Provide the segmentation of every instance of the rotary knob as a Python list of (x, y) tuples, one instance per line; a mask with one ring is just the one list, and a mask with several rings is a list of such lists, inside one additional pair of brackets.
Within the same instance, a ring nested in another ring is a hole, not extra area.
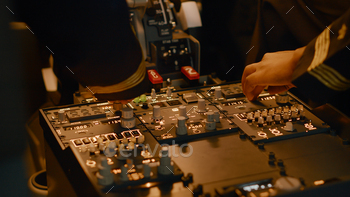
[(158, 119), (162, 119), (161, 113), (160, 106), (156, 105), (153, 107), (153, 119), (160, 120)]
[(179, 116), (182, 116), (186, 118), (187, 119), (188, 118), (186, 110), (186, 106), (183, 106), (183, 105), (179, 107)]
[(220, 99), (222, 97), (222, 93), (221, 88), (216, 88), (215, 91), (215, 99)]
[(186, 124), (186, 118), (182, 116), (179, 116), (178, 118), (178, 122), (176, 131), (177, 135), (186, 135), (187, 133), (187, 128), (185, 122)]
[(205, 99), (198, 99), (198, 107), (197, 112), (201, 113), (206, 112), (206, 110)]

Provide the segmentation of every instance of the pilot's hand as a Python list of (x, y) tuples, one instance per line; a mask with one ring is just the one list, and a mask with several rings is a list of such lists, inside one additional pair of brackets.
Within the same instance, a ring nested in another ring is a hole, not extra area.
[(266, 53), (260, 62), (254, 63), (247, 66), (244, 71), (242, 77), (242, 87), (244, 95), (250, 100), (256, 100), (258, 96), (267, 85), (268, 87), (268, 93), (275, 94), (281, 92), (286, 91), (293, 87), (295, 87), (292, 83), (292, 75), (295, 69), (297, 64), (305, 49), (304, 47), (291, 51), (285, 51), (270, 53)]

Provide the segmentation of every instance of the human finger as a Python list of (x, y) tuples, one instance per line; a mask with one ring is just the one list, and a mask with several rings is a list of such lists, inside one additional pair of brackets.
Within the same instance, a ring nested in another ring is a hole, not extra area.
[(255, 65), (258, 63), (252, 63), (254, 64), (247, 65), (244, 70), (243, 72), (241, 82), (243, 91), (245, 88), (245, 82), (247, 77), (256, 71)]

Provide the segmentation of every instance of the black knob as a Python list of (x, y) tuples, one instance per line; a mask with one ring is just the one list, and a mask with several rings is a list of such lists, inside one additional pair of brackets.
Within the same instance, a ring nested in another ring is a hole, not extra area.
[(143, 104), (141, 108), (144, 109), (148, 109), (149, 107), (148, 108), (148, 103), (147, 102), (143, 103)]
[(264, 149), (264, 144), (265, 143), (261, 142), (259, 143), (258, 144), (258, 148), (262, 150)]

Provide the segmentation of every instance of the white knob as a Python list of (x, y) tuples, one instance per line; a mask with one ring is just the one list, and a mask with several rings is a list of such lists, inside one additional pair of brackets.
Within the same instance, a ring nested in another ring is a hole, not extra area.
[(294, 130), (293, 123), (291, 122), (287, 122), (285, 126), (284, 130), (292, 132)]
[(274, 116), (274, 110), (272, 109), (269, 110), (269, 115), (272, 116)]
[(161, 113), (160, 106), (156, 105), (154, 106), (153, 107), (153, 119), (161, 119), (162, 118)]
[(59, 110), (58, 113), (58, 118), (60, 122), (66, 121), (65, 120), (65, 111), (61, 110)]
[(215, 110), (217, 111), (214, 111), (214, 121), (216, 122), (220, 122), (220, 115), (219, 111)]
[(121, 118), (121, 126), (124, 128), (131, 128), (135, 127), (135, 118), (133, 117), (129, 119)]
[(187, 114), (186, 107), (187, 106), (183, 106), (183, 105), (179, 107), (179, 116), (184, 116), (182, 117), (188, 118), (186, 112)]
[(222, 93), (221, 88), (216, 88), (215, 91), (215, 99), (218, 99), (222, 97)]
[(128, 119), (133, 118), (133, 110), (130, 108), (123, 108), (122, 111), (122, 118)]
[(207, 117), (207, 121), (210, 122), (214, 122), (214, 112), (208, 112), (206, 113)]
[(205, 99), (198, 99), (198, 107), (197, 112), (206, 112)]
[(205, 124), (205, 128), (208, 130), (215, 130), (216, 128), (216, 122), (210, 122), (206, 121)]
[(176, 133), (179, 135), (186, 135), (187, 133), (187, 128), (185, 122), (186, 124), (186, 118), (182, 116), (179, 116), (178, 119), (178, 121)]
[(156, 99), (156, 92), (154, 88), (152, 88), (151, 94), (151, 98), (154, 99)]

